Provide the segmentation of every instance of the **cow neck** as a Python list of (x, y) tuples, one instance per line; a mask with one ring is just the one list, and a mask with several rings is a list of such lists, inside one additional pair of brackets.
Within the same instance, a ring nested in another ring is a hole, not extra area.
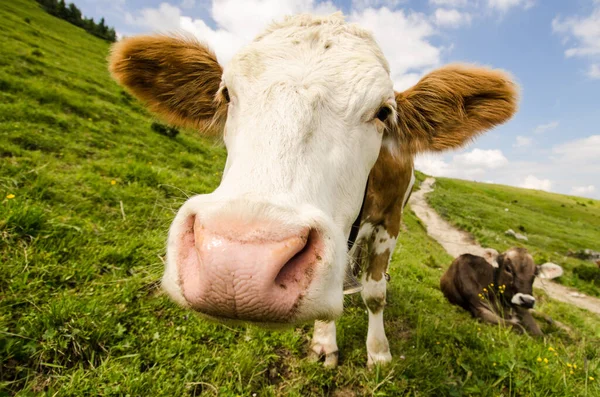
[[(354, 269), (351, 262), (346, 268), (346, 272), (343, 287), (344, 295), (356, 293), (362, 291), (363, 287), (359, 281), (355, 277), (353, 273)], [(363, 199), (359, 213), (357, 217), (353, 223), (347, 243), (348, 247), (348, 251), (350, 251), (354, 245), (359, 231), (363, 212), (366, 200), (368, 187), (368, 179), (366, 184)]]
[(367, 195), (368, 187), (368, 179), (364, 191), (363, 199), (359, 213), (357, 217), (353, 223), (347, 242), (348, 247), (348, 251), (350, 251), (354, 245), (360, 228), (362, 217), (363, 212), (365, 205)]

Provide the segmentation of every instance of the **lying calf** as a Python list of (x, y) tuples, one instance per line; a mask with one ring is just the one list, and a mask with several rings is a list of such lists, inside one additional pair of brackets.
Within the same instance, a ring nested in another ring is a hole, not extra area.
[(494, 324), (503, 324), (523, 327), (533, 335), (543, 335), (528, 309), (532, 308), (536, 302), (532, 294), (533, 283), (536, 276), (541, 273), (542, 278), (553, 278), (552, 274), (558, 274), (560, 270), (552, 268), (546, 269), (546, 265), (536, 266), (532, 257), (525, 248), (512, 248), (495, 258), (499, 267), (494, 267), (482, 257), (466, 254), (462, 255), (455, 259), (441, 279), (441, 290), (451, 303), (462, 307), (474, 316)]

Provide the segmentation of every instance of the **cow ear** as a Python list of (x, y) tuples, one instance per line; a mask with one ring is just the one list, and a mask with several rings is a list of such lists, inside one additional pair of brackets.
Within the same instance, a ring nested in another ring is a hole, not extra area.
[(539, 275), (538, 277), (542, 279), (553, 279), (562, 276), (564, 272), (561, 266), (549, 262), (542, 265), (537, 266), (537, 270)]
[(437, 151), (459, 147), (467, 143), (481, 133), (510, 119), (517, 109), (518, 89), (506, 72), (485, 68), (462, 65), (449, 65), (427, 74), (412, 88), (396, 94), (398, 112), (397, 125), (399, 145), (410, 152)]
[(155, 112), (174, 125), (205, 130), (208, 133), (221, 133), (226, 114), (227, 104), (217, 99), (221, 81), (222, 71), (214, 53), (206, 46), (190, 38), (155, 35), (157, 36), (137, 36), (123, 39), (112, 46), (109, 62), (109, 69), (114, 79), (135, 96), (144, 102), (151, 111)]
[(500, 268), (504, 266), (505, 258), (505, 254), (501, 254), (497, 256), (496, 261), (498, 263), (498, 267)]

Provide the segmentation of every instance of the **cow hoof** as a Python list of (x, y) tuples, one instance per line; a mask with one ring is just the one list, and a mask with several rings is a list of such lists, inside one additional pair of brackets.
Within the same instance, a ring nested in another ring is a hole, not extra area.
[(325, 368), (333, 368), (337, 367), (338, 363), (338, 351), (333, 352), (325, 354), (317, 352), (321, 349), (313, 350), (314, 348), (309, 351), (308, 356), (308, 360), (312, 362), (316, 362), (320, 360), (323, 355), (325, 357), (324, 364), (323, 364)]
[(368, 359), (367, 366), (370, 370), (371, 369), (379, 365), (380, 366), (385, 366), (391, 363), (392, 359), (391, 353), (388, 351), (385, 352), (373, 354), (368, 354)]

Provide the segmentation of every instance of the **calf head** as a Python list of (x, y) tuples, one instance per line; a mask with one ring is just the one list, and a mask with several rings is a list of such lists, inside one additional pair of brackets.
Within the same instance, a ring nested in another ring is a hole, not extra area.
[(495, 279), (496, 288), (501, 287), (503, 297), (505, 302), (526, 308), (532, 308), (535, 303), (535, 299), (532, 293), (535, 277), (540, 273), (540, 266), (536, 266), (532, 257), (525, 248), (515, 248), (510, 249), (497, 257), (498, 266)]
[(114, 45), (109, 62), (113, 77), (168, 122), (222, 136), (228, 155), (221, 183), (214, 193), (194, 196), (181, 207), (170, 228), (163, 287), (176, 302), (217, 320), (241, 320), (261, 324), (298, 322), (315, 319), (330, 320), (339, 316), (343, 308), (343, 281), (347, 260), (346, 240), (360, 208), (368, 176), (383, 144), (397, 155), (412, 155), (419, 150), (441, 150), (458, 147), (479, 133), (510, 118), (516, 109), (516, 87), (504, 73), (487, 69), (455, 65), (430, 72), (414, 87), (402, 93), (394, 92), (387, 62), (371, 34), (354, 25), (345, 23), (342, 16), (316, 17), (301, 15), (273, 25), (243, 49), (223, 69), (206, 45), (188, 38), (161, 36), (128, 37)]

